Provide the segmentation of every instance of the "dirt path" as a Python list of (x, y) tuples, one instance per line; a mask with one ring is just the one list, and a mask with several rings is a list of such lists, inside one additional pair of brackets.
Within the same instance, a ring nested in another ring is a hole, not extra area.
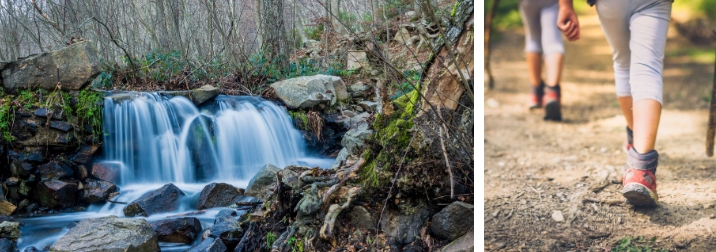
[[(694, 55), (693, 50), (705, 51), (707, 47), (692, 45), (670, 28), (665, 64), (664, 106), (656, 148), (661, 156), (657, 174), (660, 205), (655, 208), (635, 208), (625, 203), (619, 192), (621, 171), (626, 157), (621, 147), (625, 137), (625, 122), (620, 113), (614, 90), (611, 51), (603, 35), (593, 8), (579, 18), (584, 32), (579, 42), (567, 43), (566, 69), (562, 83), (564, 123), (542, 122), (542, 110), (531, 112), (526, 109), (529, 91), (523, 52), (524, 36), (521, 30), (502, 32), (495, 41), (492, 61), (496, 89), (485, 94), (485, 234), (485, 248), (489, 250), (512, 251), (610, 251), (626, 237), (645, 236), (647, 241), (656, 236), (653, 242), (632, 241), (632, 245), (655, 247), (671, 250), (708, 251), (716, 246), (716, 158), (706, 158), (704, 148), (713, 62)], [(555, 221), (557, 211), (561, 212), (564, 222)]]

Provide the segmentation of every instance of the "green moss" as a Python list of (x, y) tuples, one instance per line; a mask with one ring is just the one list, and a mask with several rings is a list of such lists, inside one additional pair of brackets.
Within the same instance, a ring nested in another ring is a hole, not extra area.
[(4, 141), (9, 143), (15, 140), (15, 137), (11, 133), (11, 124), (14, 119), (14, 109), (12, 106), (8, 97), (0, 97), (0, 133)]
[(294, 121), (294, 125), (298, 128), (302, 130), (309, 130), (309, 122), (306, 111), (289, 111), (289, 115), (290, 114)]
[(78, 101), (74, 108), (78, 121), (79, 125), (89, 125), (92, 133), (94, 137), (92, 142), (98, 143), (102, 132), (102, 108), (101, 103), (104, 97), (103, 93), (87, 89), (80, 91), (78, 98)]

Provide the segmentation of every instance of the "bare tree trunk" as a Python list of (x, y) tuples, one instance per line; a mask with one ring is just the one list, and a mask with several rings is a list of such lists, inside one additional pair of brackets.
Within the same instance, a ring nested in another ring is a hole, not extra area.
[(340, 8), (341, 0), (331, 0), (330, 3), (330, 12), (333, 14), (329, 16), (329, 17), (331, 21), (331, 27), (332, 25), (334, 31), (340, 34), (343, 29), (339, 20), (340, 14)]
[(255, 5), (254, 3), (255, 18), (254, 18), (256, 26), (256, 41), (258, 48), (262, 48), (262, 37), (261, 33), (262, 29), (262, 9), (261, 11), (262, 0), (254, 0)]
[(262, 0), (262, 30), (261, 28), (263, 41), (262, 50), (268, 59), (279, 66), (282, 70), (288, 68), (288, 52), (286, 35), (283, 17), (283, 0)]

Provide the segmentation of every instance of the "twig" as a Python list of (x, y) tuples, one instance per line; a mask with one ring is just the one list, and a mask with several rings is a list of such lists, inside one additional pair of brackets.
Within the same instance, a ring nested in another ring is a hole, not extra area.
[(449, 160), (447, 152), (444, 144), (443, 135), (443, 127), (439, 126), (438, 125), (439, 131), (439, 135), (441, 146), (445, 160), (450, 179), (451, 199), (454, 198), (454, 185), (452, 169)]
[(534, 188), (535, 187), (529, 186), (531, 189), (537, 193), (538, 193), (539, 200), (542, 201), (541, 194), (541, 192)]

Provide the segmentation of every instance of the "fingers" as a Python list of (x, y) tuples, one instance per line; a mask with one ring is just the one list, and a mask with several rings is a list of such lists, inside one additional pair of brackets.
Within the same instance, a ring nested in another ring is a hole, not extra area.
[(570, 41), (574, 41), (579, 39), (579, 26), (575, 16), (571, 16), (573, 17), (568, 17), (566, 18), (566, 22), (561, 22), (557, 24), (558, 27), (568, 39)]

